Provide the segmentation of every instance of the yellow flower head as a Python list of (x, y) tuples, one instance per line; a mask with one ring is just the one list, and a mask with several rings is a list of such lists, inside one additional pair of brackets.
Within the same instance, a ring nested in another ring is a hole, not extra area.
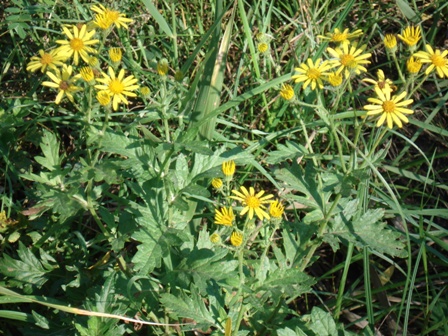
[(146, 86), (144, 86), (140, 88), (140, 94), (144, 97), (149, 97), (149, 96), (151, 92), (150, 88)]
[(334, 87), (336, 87), (342, 84), (343, 80), (343, 78), (341, 72), (330, 72), (328, 75), (327, 80), (330, 85)]
[(221, 190), (223, 186), (223, 182), (222, 179), (218, 178), (213, 178), (211, 182), (212, 186), (217, 190)]
[(93, 56), (89, 56), (91, 57), (88, 57), (88, 62), (87, 62), (91, 67), (95, 67), (99, 66), (99, 62), (97, 57)]
[(428, 63), (429, 65), (425, 72), (426, 76), (434, 70), (435, 70), (440, 78), (447, 77), (448, 79), (448, 59), (446, 58), (448, 54), (448, 50), (441, 51), (437, 49), (434, 51), (432, 47), (428, 43), (425, 47), (427, 51), (420, 51), (414, 54), (413, 56), (419, 59), (423, 63)]
[(100, 105), (104, 106), (108, 106), (109, 105), (111, 101), (111, 97), (108, 91), (102, 90), (104, 91), (99, 91), (97, 94), (97, 99), (100, 104)]
[(350, 44), (350, 39), (358, 38), (359, 37), (363, 34), (362, 30), (358, 29), (351, 33), (349, 31), (347, 28), (342, 31), (338, 28), (335, 28), (334, 32), (325, 34), (328, 36), (326, 36), (318, 35), (318, 37), (324, 40), (328, 40), (328, 41), (336, 43), (345, 44), (347, 45)]
[(166, 76), (169, 70), (169, 67), (168, 60), (164, 58), (157, 63), (157, 73), (161, 76)]
[(128, 23), (132, 23), (133, 20), (125, 17), (125, 14), (123, 14), (118, 11), (110, 9), (105, 7), (102, 4), (91, 6), (91, 10), (99, 14), (95, 16), (95, 24), (103, 29), (107, 29), (113, 24), (118, 28), (124, 27), (122, 28), (128, 29)]
[(87, 31), (87, 25), (84, 24), (80, 29), (76, 26), (73, 26), (73, 33), (67, 27), (63, 27), (63, 33), (67, 36), (68, 40), (56, 40), (56, 44), (57, 43), (61, 45), (57, 50), (69, 58), (73, 56), (74, 58), (74, 64), (78, 65), (80, 56), (86, 63), (89, 63), (90, 58), (89, 54), (96, 54), (97, 50), (91, 47), (100, 41), (96, 39), (92, 39), (93, 35), (95, 34), (95, 30)]
[(386, 50), (387, 50), (393, 53), (397, 50), (397, 40), (395, 35), (393, 34), (386, 34), (383, 40)]
[(120, 69), (117, 77), (112, 67), (109, 67), (108, 74), (102, 73), (103, 77), (96, 80), (103, 84), (95, 85), (95, 88), (99, 90), (103, 90), (107, 91), (113, 100), (113, 109), (116, 110), (118, 109), (118, 104), (121, 103), (127, 104), (129, 103), (126, 97), (136, 97), (136, 95), (133, 91), (137, 90), (140, 86), (136, 85), (137, 79), (132, 75), (124, 78), (125, 73), (124, 69)]
[(381, 115), (377, 122), (377, 127), (381, 126), (387, 119), (387, 126), (392, 130), (394, 122), (400, 129), (402, 126), (402, 122), (406, 123), (409, 121), (405, 114), (413, 114), (412, 110), (404, 108), (409, 105), (414, 101), (411, 99), (401, 101), (407, 94), (406, 92), (402, 92), (402, 93), (396, 96), (391, 96), (391, 91), (383, 91), (379, 88), (375, 86), (375, 91), (377, 95), (377, 98), (368, 98), (368, 101), (373, 104), (364, 106), (364, 109), (368, 111), (367, 114), (368, 116), (373, 115), (382, 114)]
[(118, 65), (121, 61), (122, 57), (122, 52), (120, 48), (111, 48), (109, 51), (109, 56), (111, 60), (113, 63)]
[(282, 84), (282, 86), (280, 90), (280, 95), (283, 99), (288, 100), (292, 100), (294, 97), (294, 90), (292, 86), (288, 84)]
[(383, 91), (388, 91), (393, 92), (396, 88), (396, 87), (391, 80), (386, 78), (384, 73), (381, 69), (377, 71), (377, 76), (378, 80), (375, 81), (375, 80), (368, 78), (363, 79), (362, 81), (368, 83), (373, 84), (375, 88), (378, 88)]
[(260, 53), (266, 53), (269, 49), (269, 44), (265, 42), (260, 42), (262, 43), (258, 43), (257, 48)]
[(272, 202), (270, 199), (274, 197), (272, 194), (264, 195), (265, 191), (261, 191), (256, 194), (254, 188), (250, 186), (249, 191), (243, 186), (239, 187), (241, 191), (235, 190), (231, 192), (237, 196), (229, 196), (232, 198), (241, 202), (244, 207), (240, 214), (241, 215), (248, 213), (249, 219), (252, 219), (255, 213), (260, 220), (266, 219), (270, 219), (269, 214), (265, 211), (266, 207), (264, 204), (267, 204)]
[(223, 164), (222, 165), (222, 170), (225, 176), (230, 179), (232, 178), (235, 172), (236, 168), (235, 162), (232, 160), (221, 163)]
[(213, 233), (210, 237), (210, 241), (214, 244), (219, 244), (221, 242), (221, 238), (219, 234), (215, 233)]
[(215, 209), (215, 224), (228, 226), (232, 226), (232, 224), (235, 218), (232, 207), (227, 208), (222, 206), (221, 210), (217, 209)]
[(412, 55), (408, 60), (406, 64), (408, 72), (412, 74), (417, 74), (420, 70), (422, 66), (422, 63), (419, 58), (415, 59)]
[(55, 73), (49, 71), (45, 74), (53, 81), (45, 81), (41, 84), (48, 87), (57, 88), (59, 92), (55, 100), (55, 104), (59, 104), (65, 95), (72, 103), (74, 101), (73, 94), (75, 92), (81, 90), (81, 88), (74, 85), (74, 82), (79, 79), (80, 75), (72, 76), (73, 70), (72, 66), (68, 66), (64, 64), (60, 72), (58, 69)]
[(231, 244), (236, 247), (238, 247), (243, 243), (244, 237), (242, 233), (237, 231), (233, 231), (235, 232), (232, 232), (230, 239)]
[(42, 73), (46, 72), (47, 68), (54, 70), (63, 65), (63, 62), (67, 59), (67, 55), (63, 54), (60, 50), (56, 49), (48, 52), (44, 52), (43, 50), (39, 50), (39, 57), (35, 56), (31, 57), (31, 61), (28, 64), (26, 70), (32, 72), (34, 72), (40, 69)]
[(284, 207), (279, 200), (275, 200), (270, 204), (269, 213), (272, 218), (281, 218), (281, 215), (282, 217), (284, 211)]
[(356, 44), (349, 46), (348, 44), (344, 44), (341, 48), (327, 48), (327, 52), (328, 52), (336, 59), (332, 61), (335, 66), (338, 66), (337, 72), (343, 71), (345, 76), (348, 78), (352, 73), (356, 74), (360, 74), (362, 70), (362, 72), (366, 72), (368, 70), (363, 66), (371, 63), (367, 59), (371, 57), (371, 53), (364, 53), (365, 46), (358, 48)]
[(421, 38), (421, 32), (420, 27), (409, 26), (403, 31), (403, 35), (398, 34), (398, 37), (407, 45), (408, 45), (411, 50), (411, 51), (415, 50), (416, 45), (419, 41)]
[(93, 69), (91, 67), (87, 66), (80, 69), (80, 74), (83, 79), (87, 82), (90, 83), (94, 83), (95, 76), (94, 73)]
[(303, 89), (306, 89), (311, 83), (311, 89), (315, 91), (316, 87), (321, 89), (324, 87), (323, 83), (323, 79), (329, 75), (327, 71), (331, 69), (333, 65), (327, 61), (322, 61), (322, 59), (318, 59), (314, 62), (310, 57), (305, 63), (301, 63), (299, 67), (294, 69), (299, 73), (291, 77), (293, 78), (297, 84), (299, 82), (304, 82)]

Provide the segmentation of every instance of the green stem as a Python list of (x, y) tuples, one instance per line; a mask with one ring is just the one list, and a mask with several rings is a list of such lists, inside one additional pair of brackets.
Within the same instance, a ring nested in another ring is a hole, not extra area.
[(354, 249), (354, 244), (351, 242), (349, 242), (346, 258), (343, 272), (338, 291), (338, 294), (335, 309), (333, 313), (333, 315), (334, 319), (338, 319), (338, 317), (341, 311), (341, 307), (342, 301), (344, 295), (345, 287), (346, 282), (349, 268), (351, 263), (353, 251)]
[(402, 72), (397, 59), (396, 54), (397, 53), (393, 53), (392, 56), (393, 59), (397, 70), (399, 74), (399, 76), (403, 84), (406, 83), (406, 80)]
[(240, 248), (238, 252), (239, 270), (239, 286), (237, 294), (238, 295), (236, 296), (241, 298), (241, 302), (239, 311), (235, 326), (235, 328), (232, 334), (232, 335), (236, 336), (238, 333), (239, 327), (243, 318), (245, 310), (245, 307), (243, 301), (243, 295), (242, 293), (245, 280), (244, 269), (244, 249)]
[[(341, 194), (337, 194), (335, 199), (332, 204), (331, 208), (329, 210), (326, 214), (319, 227), (317, 235), (315, 240), (313, 241), (319, 240), (322, 236), (325, 230), (332, 213), (334, 209), (337, 205), (338, 204), (341, 197)], [(304, 271), (304, 270), (308, 265), (316, 250), (320, 245), (319, 243), (314, 243), (310, 248), (306, 256), (303, 260), (303, 262), (299, 269), (300, 271)]]
[(425, 76), (416, 87), (412, 88), (414, 89), (409, 93), (408, 97), (412, 97), (414, 94), (421, 86), (427, 79), (429, 76), (429, 74), (426, 74)]

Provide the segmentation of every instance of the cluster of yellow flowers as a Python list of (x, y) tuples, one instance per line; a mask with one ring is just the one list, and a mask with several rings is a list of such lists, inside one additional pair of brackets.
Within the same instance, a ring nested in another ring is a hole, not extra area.
[[(93, 86), (98, 90), (97, 97), (98, 102), (104, 106), (112, 105), (113, 109), (117, 110), (120, 103), (129, 104), (127, 97), (136, 97), (134, 91), (138, 89), (137, 80), (133, 75), (125, 77), (125, 69), (117, 69), (121, 62), (122, 52), (120, 48), (110, 48), (109, 53), (110, 64), (106, 73), (101, 70), (97, 56), (100, 40), (94, 38), (98, 27), (102, 32), (104, 37), (108, 35), (114, 27), (129, 29), (127, 24), (134, 21), (125, 17), (125, 15), (115, 10), (99, 5), (95, 5), (90, 8), (95, 13), (93, 21), (89, 23), (63, 27), (62, 31), (66, 38), (55, 42), (60, 46), (47, 52), (43, 50), (39, 50), (39, 56), (33, 56), (27, 66), (27, 70), (33, 72), (39, 70), (47, 75), (51, 81), (44, 81), (42, 85), (59, 90), (54, 103), (59, 104), (65, 96), (74, 103), (74, 93), (83, 89), (76, 84), (81, 78), (89, 85)], [(86, 64), (78, 69), (81, 59)], [(79, 73), (74, 74), (73, 64)]]
[[(325, 82), (333, 87), (337, 87), (354, 76), (367, 72), (366, 65), (370, 64), (371, 53), (365, 52), (366, 45), (358, 47), (358, 43), (351, 41), (359, 37), (364, 33), (359, 29), (351, 33), (348, 29), (342, 30), (337, 28), (331, 33), (319, 38), (337, 44), (335, 48), (329, 47), (325, 50), (332, 57), (326, 61), (321, 58), (314, 60), (310, 58), (295, 68), (296, 74), (292, 76), (296, 83), (303, 83), (302, 88), (306, 89), (309, 85), (312, 90), (323, 89)], [(405, 108), (412, 103), (413, 99), (405, 99), (409, 93), (404, 91), (396, 95), (391, 94), (398, 89), (390, 79), (386, 78), (382, 70), (378, 70), (377, 74), (378, 80), (364, 79), (363, 81), (374, 85), (374, 91), (376, 96), (368, 99), (369, 104), (364, 106), (368, 116), (380, 115), (376, 124), (378, 127), (386, 123), (389, 128), (393, 128), (394, 124), (401, 128), (404, 123), (409, 121), (405, 114), (412, 114), (413, 110)], [(424, 74), (428, 75), (435, 70), (441, 78), (448, 77), (448, 51), (434, 50), (428, 43), (425, 47), (426, 51), (415, 52), (417, 45), (421, 38), (421, 32), (419, 27), (410, 26), (405, 29), (402, 34), (398, 34), (398, 38), (408, 47), (411, 54), (406, 64), (408, 72), (412, 75), (417, 74), (425, 62), (429, 64)], [(383, 39), (386, 50), (394, 56), (398, 48), (396, 35), (388, 34)], [(288, 84), (283, 84), (280, 90), (281, 97), (290, 101), (294, 96), (294, 88)]]
[[(214, 178), (211, 183), (214, 189), (224, 195), (225, 199), (225, 205), (215, 209), (215, 224), (233, 228), (230, 237), (230, 243), (236, 247), (243, 245), (245, 234), (247, 234), (252, 226), (254, 215), (261, 221), (265, 219), (278, 224), (281, 220), (285, 208), (279, 200), (274, 200), (273, 194), (265, 194), (264, 189), (258, 192), (252, 187), (247, 188), (242, 186), (237, 190), (230, 188), (232, 183), (236, 168), (235, 162), (233, 160), (222, 163), (222, 167), (223, 179), (219, 178)], [(247, 215), (243, 230), (238, 229), (232, 203), (234, 201), (238, 201), (244, 207), (239, 214), (241, 216)], [(213, 243), (221, 243), (221, 235), (226, 229), (218, 229), (210, 238)], [(266, 208), (269, 204), (269, 210)]]

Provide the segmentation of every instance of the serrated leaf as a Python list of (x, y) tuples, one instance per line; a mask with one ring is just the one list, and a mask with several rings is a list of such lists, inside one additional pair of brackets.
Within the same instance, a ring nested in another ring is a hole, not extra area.
[(336, 237), (353, 243), (360, 248), (367, 247), (377, 252), (399, 257), (404, 257), (408, 254), (404, 249), (404, 245), (400, 240), (401, 234), (386, 228), (386, 223), (381, 221), (384, 216), (384, 209), (368, 209), (360, 218), (352, 220), (357, 212), (360, 211), (358, 204), (358, 200), (352, 200), (343, 206), (343, 211), (334, 217), (334, 222), (328, 235), (324, 235), (324, 240), (332, 244), (333, 248), (337, 246)]
[(20, 282), (33, 284), (40, 288), (48, 279), (47, 274), (54, 269), (47, 269), (43, 266), (39, 259), (32, 253), (30, 249), (26, 248), (23, 243), (19, 241), (19, 246), (18, 253), (20, 260), (13, 259), (8, 254), (4, 254), (1, 262), (0, 263), (0, 272), (5, 276), (10, 277)]
[(281, 144), (277, 145), (277, 151), (271, 151), (268, 155), (266, 160), (268, 164), (277, 164), (289, 159), (295, 159), (298, 157), (308, 153), (307, 149), (302, 145), (295, 143), (296, 142), (287, 141), (285, 145)]
[(268, 274), (268, 276), (261, 288), (272, 291), (273, 290), (278, 290), (296, 295), (300, 295), (311, 291), (311, 286), (315, 283), (315, 279), (297, 269), (284, 269), (278, 268), (273, 272)]
[(316, 335), (323, 336), (338, 336), (338, 332), (336, 324), (331, 315), (323, 310), (317, 307), (313, 307), (311, 314), (311, 322), (310, 329), (314, 331)]
[[(134, 239), (141, 242), (141, 244), (137, 246), (137, 251), (132, 259), (134, 266), (135, 270), (142, 274), (146, 275), (151, 272), (157, 267), (161, 267), (162, 250), (160, 245), (157, 240), (153, 239), (157, 237), (148, 235), (145, 231), (137, 231), (133, 236)], [(157, 239), (161, 237), (161, 233), (157, 238)]]
[(295, 331), (289, 328), (286, 328), (282, 329), (278, 329), (276, 332), (278, 336), (306, 336), (308, 335), (301, 330), (297, 328), (296, 329)]
[(160, 298), (160, 302), (166, 307), (166, 310), (175, 314), (179, 317), (189, 318), (194, 320), (196, 324), (204, 326), (207, 328), (215, 323), (214, 318), (206, 308), (201, 296), (197, 293), (192, 292), (192, 297), (188, 297), (185, 293), (181, 293), (181, 295), (177, 296), (168, 293), (162, 294)]
[(44, 129), (43, 130), (43, 134), (40, 145), (42, 151), (45, 157), (37, 156), (36, 155), (35, 160), (50, 171), (52, 171), (60, 167), (61, 159), (59, 155), (59, 143), (56, 138), (54, 134)]

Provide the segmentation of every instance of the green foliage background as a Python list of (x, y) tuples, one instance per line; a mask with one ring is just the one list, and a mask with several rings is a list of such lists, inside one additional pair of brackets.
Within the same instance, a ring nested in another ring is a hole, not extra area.
[[(103, 40), (104, 51), (116, 46), (123, 50), (123, 68), (151, 90), (149, 96), (140, 95), (113, 112), (95, 103), (93, 87), (85, 85), (73, 104), (67, 100), (54, 105), (55, 92), (40, 85), (46, 75), (26, 72), (26, 65), (39, 49), (52, 48), (64, 24), (86, 23), (93, 18), (90, 1), (12, 0), (5, 2), (1, 19), (0, 128), (0, 212), (0, 335), (124, 335), (191, 335), (197, 333), (219, 335), (305, 335), (396, 334), (447, 335), (447, 312), (447, 146), (447, 79), (422, 74), (403, 83), (397, 72), (405, 72), (408, 50), (401, 44), (396, 62), (383, 49), (382, 39), (386, 33), (397, 33), (410, 24), (421, 27), (424, 42), (445, 51), (448, 6), (443, 0), (426, 2), (387, 1), (383, 2), (329, 1), (169, 1), (131, 0), (103, 3), (135, 20), (128, 29), (116, 29)], [(318, 93), (290, 81), (295, 67), (311, 58), (325, 57), (328, 44), (318, 38), (337, 27), (363, 30), (362, 42), (373, 55), (367, 73), (353, 79), (342, 91), (328, 87)], [(212, 178), (223, 177), (221, 164), (233, 159), (238, 167), (231, 187), (248, 186), (273, 194), (286, 205), (282, 222), (236, 220), (245, 237), (242, 247), (233, 247), (226, 240), (230, 231), (213, 223), (214, 212), (226, 199), (209, 185)], [(374, 77), (381, 68), (395, 84), (412, 92), (414, 114), (402, 129), (377, 128), (362, 108), (373, 89), (360, 80)], [(287, 102), (278, 95), (282, 83), (294, 85), (295, 99)], [(157, 62), (167, 58), (170, 68), (167, 76), (157, 75)], [(258, 33), (262, 33), (269, 45), (268, 53), (258, 52)], [(220, 232), (222, 244), (211, 243), (209, 235)], [(107, 53), (99, 55), (104, 71), (108, 63)]]

